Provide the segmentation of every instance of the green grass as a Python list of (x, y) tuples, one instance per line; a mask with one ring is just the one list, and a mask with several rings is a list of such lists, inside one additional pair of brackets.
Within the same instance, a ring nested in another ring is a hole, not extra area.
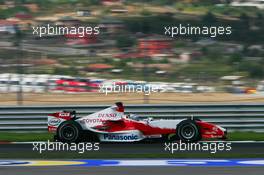
[[(51, 140), (53, 139), (53, 135), (54, 134), (45, 132), (46, 133), (23, 133), (5, 132), (0, 132), (0, 141), (20, 142), (35, 141), (44, 141)], [(243, 140), (241, 141), (247, 140), (264, 141), (264, 133), (246, 132), (233, 132), (228, 134), (228, 140), (231, 141), (236, 141)]]
[(234, 132), (229, 134), (228, 135), (229, 139), (228, 140), (236, 141), (240, 140), (244, 141), (242, 140), (249, 140), (260, 141), (264, 141), (264, 133), (248, 132)]
[(51, 140), (53, 139), (53, 135), (54, 134), (45, 132), (41, 133), (22, 133), (6, 132), (0, 132), (0, 141), (18, 142), (22, 142), (35, 141), (44, 141)]

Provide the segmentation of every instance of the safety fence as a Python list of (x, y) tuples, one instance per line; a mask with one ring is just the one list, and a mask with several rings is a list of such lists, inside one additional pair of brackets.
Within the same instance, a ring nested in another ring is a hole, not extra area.
[[(146, 118), (150, 117), (154, 119), (179, 119), (191, 117), (196, 117), (208, 122), (212, 122), (220, 125), (226, 128), (230, 131), (249, 131), (264, 132), (264, 104), (184, 104), (180, 105), (178, 104), (168, 105), (126, 105), (126, 113), (136, 114), (142, 118)], [(0, 131), (24, 131), (28, 132), (39, 131), (47, 131), (47, 115), (50, 113), (66, 110), (76, 110), (78, 117), (84, 116), (108, 107), (105, 105), (79, 105), (77, 106), (30, 106), (14, 107), (10, 106), (6, 107), (0, 107)]]

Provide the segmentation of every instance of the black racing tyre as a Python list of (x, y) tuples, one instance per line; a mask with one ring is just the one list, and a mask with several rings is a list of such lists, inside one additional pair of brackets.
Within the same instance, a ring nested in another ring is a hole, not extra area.
[(59, 141), (67, 143), (76, 143), (80, 141), (82, 134), (83, 131), (82, 130), (81, 126), (76, 121), (70, 120), (69, 121), (65, 121), (61, 123), (57, 130), (57, 137)]
[(200, 140), (201, 140), (201, 135), (199, 126), (198, 126), (194, 120), (184, 120), (178, 124), (176, 129), (176, 133), (179, 139), (184, 142), (196, 142)]

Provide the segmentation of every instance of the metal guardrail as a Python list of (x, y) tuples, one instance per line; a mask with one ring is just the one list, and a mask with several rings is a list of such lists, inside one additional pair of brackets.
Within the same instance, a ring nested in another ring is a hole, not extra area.
[[(226, 128), (230, 131), (247, 131), (264, 132), (264, 104), (184, 104), (180, 105), (126, 105), (126, 113), (131, 113), (136, 114), (143, 118), (151, 117), (156, 119), (180, 119), (192, 116), (197, 117), (205, 121), (216, 123)], [(29, 132), (38, 131), (47, 131), (47, 114), (63, 110), (76, 110), (78, 115), (79, 116), (83, 116), (108, 107), (107, 105), (91, 105), (87, 106), (80, 105), (76, 106), (34, 106), (12, 107), (0, 107), (0, 131), (25, 131)]]

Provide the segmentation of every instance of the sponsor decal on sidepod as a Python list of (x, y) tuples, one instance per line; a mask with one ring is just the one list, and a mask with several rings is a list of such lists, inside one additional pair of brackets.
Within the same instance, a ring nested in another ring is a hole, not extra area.
[(108, 114), (109, 113), (100, 113), (99, 112), (98, 117), (105, 118), (116, 118), (117, 116), (117, 114), (116, 113), (112, 113)]
[(119, 140), (117, 141), (128, 140), (126, 141), (130, 140), (133, 141), (131, 140), (135, 140), (139, 139), (138, 135), (133, 135), (135, 134), (129, 135), (123, 135), (109, 134), (104, 134), (104, 140)]
[(49, 119), (48, 125), (52, 126), (56, 126), (60, 124), (61, 120), (58, 118), (54, 118), (50, 120)]

